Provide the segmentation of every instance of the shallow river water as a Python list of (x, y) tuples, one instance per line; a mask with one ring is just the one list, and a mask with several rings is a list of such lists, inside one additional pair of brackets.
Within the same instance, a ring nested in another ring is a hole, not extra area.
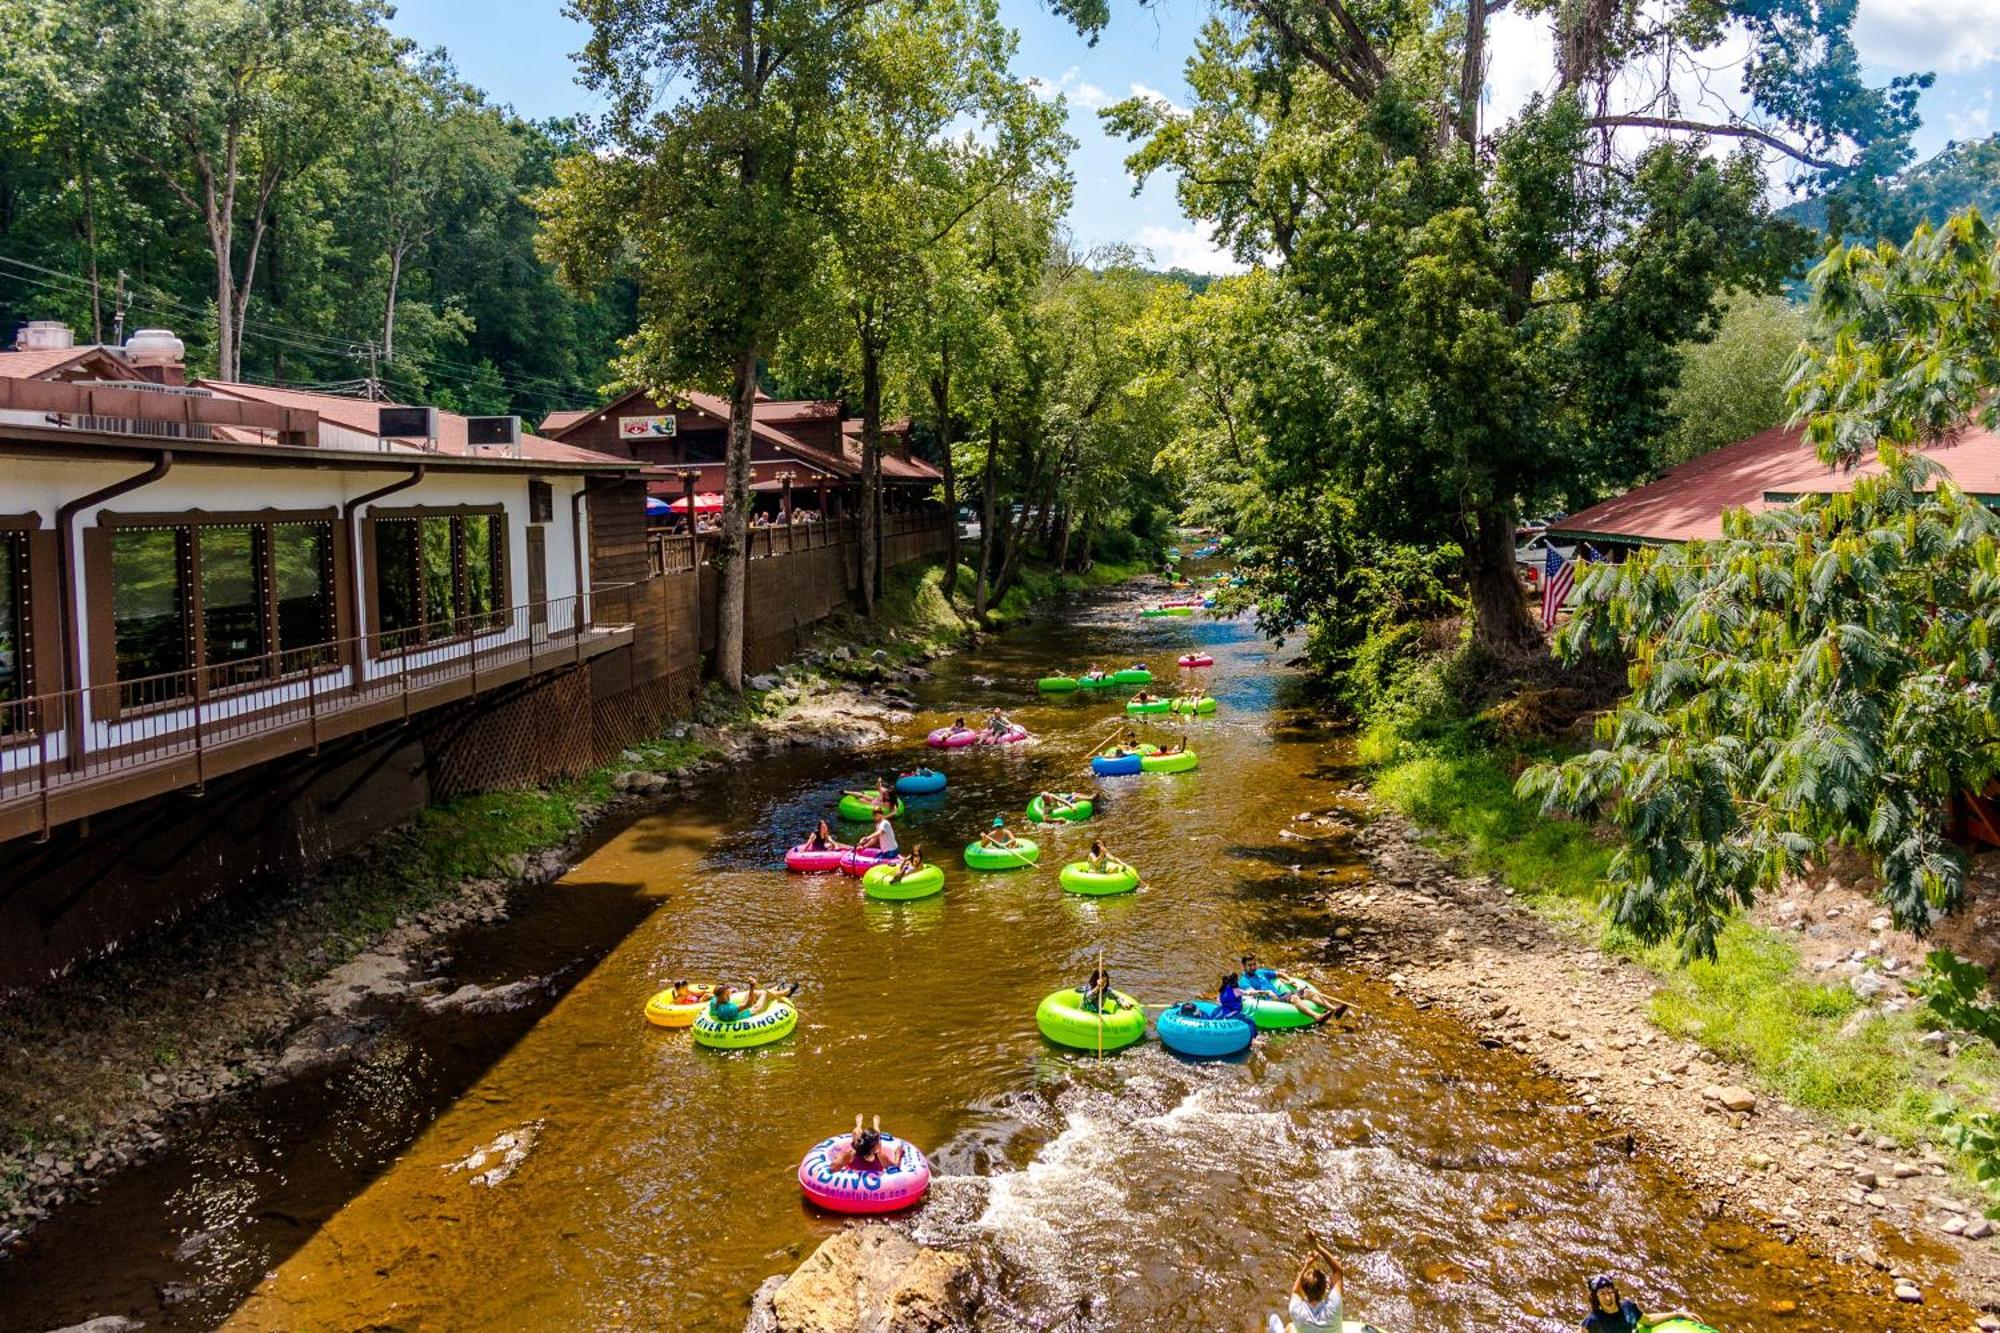
[[(941, 1178), (912, 1224), (920, 1238), (971, 1250), (985, 1278), (988, 1328), (1071, 1330), (1255, 1329), (1290, 1280), (1299, 1236), (1317, 1230), (1350, 1257), (1349, 1312), (1392, 1330), (1563, 1330), (1577, 1326), (1585, 1276), (1611, 1270), (1650, 1308), (1690, 1303), (1722, 1330), (1963, 1327), (1856, 1293), (1851, 1276), (1732, 1222), (1711, 1222), (1658, 1165), (1596, 1144), (1609, 1129), (1522, 1061), (1338, 964), (1317, 886), (1364, 869), (1303, 854), (1277, 833), (1296, 810), (1325, 808), (1348, 778), (1342, 743), (1289, 703), (1297, 679), (1245, 622), (1136, 621), (1131, 603), (1105, 598), (943, 665), (898, 742), (875, 755), (798, 754), (744, 764), (704, 782), (698, 799), (609, 829), (586, 860), (507, 924), (454, 943), (453, 980), (549, 979), (541, 999), (515, 1014), (400, 1017), (390, 1040), (360, 1064), (226, 1108), (161, 1157), (60, 1215), (0, 1270), (0, 1328), (45, 1328), (99, 1314), (131, 1314), (153, 1328), (331, 1329), (612, 1328), (735, 1330), (758, 1281), (792, 1266), (841, 1223), (802, 1206), (793, 1172), (805, 1147), (866, 1111), (929, 1150)], [(1101, 1059), (1052, 1048), (1036, 1032), (1035, 1003), (1104, 954), (1120, 988), (1157, 1003), (1207, 990), (1243, 949), (1308, 968), (1366, 1013), (1338, 1030), (1273, 1035), (1239, 1061), (1190, 1065), (1149, 1041)], [(1175, 655), (1197, 644), (1213, 652), (1220, 714), (1189, 725), (1197, 773), (1104, 780), (1094, 823), (1041, 836), (1047, 869), (976, 876), (957, 857), (969, 837), (1043, 787), (1092, 785), (1083, 756), (1116, 725), (1113, 704), (1082, 696), (1034, 701), (1032, 679), (1054, 666), (1140, 657), (1171, 680)], [(914, 739), (949, 713), (1016, 703), (1037, 743), (944, 754), (949, 792), (914, 804), (899, 833), (948, 868), (942, 897), (902, 906), (866, 903), (852, 879), (785, 875), (778, 858), (847, 787), (923, 753)], [(796, 979), (803, 1023), (783, 1044), (725, 1056), (642, 1022), (640, 1005), (671, 976)], [(1053, 868), (1095, 833), (1147, 872), (1141, 893), (1091, 901), (1057, 891)], [(537, 1140), (510, 1180), (484, 1189), (448, 1167), (481, 1145), (527, 1125)]]

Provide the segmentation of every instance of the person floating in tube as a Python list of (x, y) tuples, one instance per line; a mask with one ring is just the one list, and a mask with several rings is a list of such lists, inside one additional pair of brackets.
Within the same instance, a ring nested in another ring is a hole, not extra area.
[(1615, 1279), (1606, 1274), (1590, 1278), (1588, 1285), (1590, 1312), (1581, 1324), (1586, 1333), (1633, 1333), (1637, 1330), (1650, 1329), (1675, 1320), (1699, 1322), (1696, 1316), (1682, 1309), (1647, 1315), (1632, 1300), (1622, 1298)]
[(923, 852), (921, 846), (914, 846), (908, 854), (899, 858), (894, 871), (889, 877), (890, 882), (901, 882), (909, 875), (924, 868)]
[(1007, 734), (1014, 725), (1001, 708), (995, 707), (991, 711), (987, 720), (985, 729), (989, 735), (996, 738)]
[(761, 1013), (774, 998), (789, 998), (797, 993), (798, 983), (767, 990), (753, 977), (745, 989), (726, 982), (717, 985), (710, 1003), (710, 1011), (716, 1020), (726, 1022), (736, 1021)]
[(840, 843), (834, 835), (826, 818), (821, 818), (816, 829), (808, 837), (804, 845), (810, 851), (834, 851), (845, 850), (845, 845)]
[[(1239, 959), (1241, 983), (1245, 993), (1275, 1002), (1288, 1004), (1318, 1025), (1346, 1014), (1347, 1005), (1328, 996), (1301, 979), (1282, 975), (1275, 969), (1260, 966), (1255, 956), (1247, 953)], [(1280, 985), (1288, 983), (1292, 989), (1284, 993), (1279, 990)]]
[(1079, 794), (1068, 792), (1049, 792), (1045, 791), (1038, 794), (1041, 802), (1043, 819), (1052, 820), (1076, 810), (1083, 800)]
[(827, 1154), (826, 1163), (830, 1170), (836, 1172), (851, 1170), (882, 1173), (897, 1169), (903, 1158), (902, 1143), (886, 1140), (882, 1134), (879, 1115), (873, 1118), (872, 1128), (864, 1128), (862, 1115), (857, 1113), (854, 1130), (847, 1140), (834, 1148)]
[(1122, 1005), (1112, 990), (1107, 968), (1100, 964), (1095, 965), (1086, 983), (1078, 988), (1080, 1008), (1101, 1014), (1119, 1010)]
[(1267, 1322), (1267, 1333), (1341, 1333), (1344, 1325), (1342, 1264), (1325, 1243), (1314, 1235), (1292, 1287), (1286, 1318), (1270, 1315)]
[(1012, 848), (1018, 845), (1021, 840), (1008, 828), (1004, 816), (996, 816), (990, 829), (981, 833), (980, 841), (987, 846), (997, 848)]
[(855, 852), (874, 851), (885, 857), (894, 856), (898, 851), (897, 838), (887, 811), (880, 811), (873, 832), (861, 838), (855, 845)]

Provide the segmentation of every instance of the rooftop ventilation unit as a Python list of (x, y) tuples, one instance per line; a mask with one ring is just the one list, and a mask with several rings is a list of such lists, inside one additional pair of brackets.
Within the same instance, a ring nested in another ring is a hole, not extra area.
[(437, 447), (437, 410), (433, 407), (385, 406), (379, 408), (377, 435), (384, 441), (397, 440), (416, 441), (426, 450), (435, 451)]
[(38, 320), (28, 322), (20, 331), (17, 337), (16, 348), (22, 351), (46, 351), (71, 349), (75, 345), (73, 332), (67, 324), (60, 321)]
[(501, 452), (515, 458), (521, 457), (521, 418), (517, 415), (507, 416), (466, 416), (468, 448)]

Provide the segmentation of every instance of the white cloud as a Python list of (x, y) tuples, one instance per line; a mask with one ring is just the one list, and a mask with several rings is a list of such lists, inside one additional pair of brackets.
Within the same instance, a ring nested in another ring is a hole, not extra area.
[(1855, 30), (1856, 45), (1865, 61), (1898, 69), (1921, 69), (1965, 72), (2000, 60), (2000, 4), (1992, 0), (1861, 0)]
[(1177, 103), (1165, 93), (1140, 82), (1132, 82), (1129, 88), (1130, 96), (1164, 104), (1168, 111), (1176, 115), (1185, 115), (1188, 109)]
[(1057, 79), (1053, 80), (1031, 75), (1024, 81), (1034, 95), (1044, 101), (1053, 101), (1059, 96), (1066, 97), (1071, 104), (1089, 110), (1094, 110), (1110, 104), (1112, 99), (1104, 89), (1083, 79), (1079, 67), (1072, 66)]
[(1172, 228), (1151, 224), (1140, 227), (1136, 244), (1152, 254), (1154, 263), (1162, 268), (1178, 268), (1198, 273), (1220, 274), (1245, 272), (1246, 266), (1215, 244), (1211, 227), (1204, 223), (1196, 223), (1186, 228)]
[(1987, 87), (1980, 102), (1944, 111), (1943, 120), (1951, 140), (1963, 142), (1985, 138), (1993, 132), (1994, 91)]
[(1507, 10), (1494, 16), (1488, 29), (1489, 61), (1482, 123), (1487, 132), (1505, 125), (1515, 118), (1533, 93), (1549, 91), (1555, 84), (1555, 46), (1552, 31), (1546, 19)]

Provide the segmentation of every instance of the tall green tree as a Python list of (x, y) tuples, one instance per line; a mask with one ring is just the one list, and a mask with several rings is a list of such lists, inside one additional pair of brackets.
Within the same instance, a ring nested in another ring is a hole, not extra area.
[[(858, 51), (860, 66), (835, 111), (825, 186), (812, 192), (825, 209), (824, 319), (808, 322), (807, 334), (833, 344), (859, 384), (862, 453), (862, 585), (864, 605), (871, 609), (878, 589), (882, 429), (889, 357), (907, 346), (920, 316), (928, 255), (953, 241), (984, 194), (1032, 179), (1061, 188), (1061, 158), (1071, 142), (1061, 129), (1060, 109), (1047, 107), (1007, 73), (1015, 38), (1000, 25), (991, 0), (955, 0), (918, 4), (888, 0), (864, 19)], [(990, 147), (950, 135), (970, 124), (992, 135)]]
[(1870, 855), (1896, 922), (1920, 933), (1962, 900), (1966, 860), (1946, 834), (1951, 802), (2000, 774), (2000, 520), (1913, 450), (1974, 421), (1996, 424), (1990, 387), (2000, 361), (2000, 243), (1976, 212), (1921, 230), (1909, 246), (1837, 247), (1812, 273), (1814, 335), (1794, 391), (1821, 459), (1834, 466), (1870, 462), (1874, 471), (1791, 507), (1727, 516), (1723, 539), (1645, 552), (1588, 574), (1576, 614), (1557, 639), (1561, 653), (1617, 650), (1631, 655), (1632, 694), (1600, 722), (1598, 749), (1524, 774), (1519, 787), (1553, 812), (1606, 818), (1624, 837), (1609, 872), (1616, 919), (1646, 940), (1677, 934), (1689, 954), (1711, 956), (1725, 920), (1831, 844), (1854, 846)]
[(732, 406), (726, 468), (717, 671), (729, 689), (741, 689), (752, 420), (760, 366), (804, 313), (824, 224), (810, 190), (826, 177), (835, 146), (834, 110), (863, 65), (864, 23), (879, 0), (834, 5), (798, 0), (753, 5), (711, 0), (664, 6), (640, 0), (575, 0), (570, 11), (592, 27), (581, 57), (584, 82), (610, 98), (597, 151), (562, 162), (557, 186), (543, 195), (546, 251), (579, 288), (592, 289), (628, 259), (641, 276), (640, 325), (620, 366), (626, 378), (666, 394), (688, 386), (726, 386)]
[(1782, 423), (1789, 415), (1787, 394), (1792, 365), (1807, 331), (1804, 309), (1783, 296), (1736, 294), (1725, 304), (1712, 339), (1695, 342), (1679, 350), (1681, 366), (1665, 406), (1671, 422), (1651, 446), (1655, 467), (1664, 470)]
[(342, 139), (362, 88), (392, 70), (396, 46), (379, 23), (381, 8), (370, 0), (77, 0), (79, 11), (101, 36), (105, 99), (119, 111), (117, 130), (122, 151), (157, 179), (200, 226), (212, 262), (216, 372), (222, 379), (240, 378), (245, 320), (259, 274), (259, 262), (274, 222), (273, 203), (281, 187), (305, 173)]
[[(1138, 142), (1133, 170), (1175, 172), (1184, 205), (1248, 262), (1277, 261), (1299, 373), (1261, 395), (1270, 459), (1266, 487), (1292, 495), (1336, 490), (1379, 541), (1459, 546), (1478, 640), (1508, 654), (1539, 646), (1515, 573), (1514, 532), (1521, 511), (1586, 500), (1642, 475), (1684, 344), (1711, 333), (1725, 290), (1771, 291), (1805, 254), (1798, 230), (1769, 216), (1764, 171), (1749, 150), (1718, 160), (1705, 147), (1720, 138), (1785, 155), (1802, 184), (1858, 190), (1907, 161), (1919, 78), (1872, 89), (1858, 79), (1847, 4), (1712, 3), (1540, 5), (1559, 54), (1556, 87), (1502, 127), (1481, 125), (1493, 4), (1460, 1), (1240, 0), (1250, 20), (1239, 29), (1211, 24), (1188, 70), (1196, 101), (1185, 111), (1145, 97), (1109, 109), (1109, 123)], [(1668, 89), (1674, 73), (1736, 32), (1749, 39), (1745, 114), (1708, 120), (1658, 114), (1625, 98)], [(1309, 618), (1327, 612), (1281, 586), (1301, 571), (1273, 565), (1263, 572), (1272, 603)], [(1086, 25), (1102, 16), (1102, 4), (1073, 7)]]

